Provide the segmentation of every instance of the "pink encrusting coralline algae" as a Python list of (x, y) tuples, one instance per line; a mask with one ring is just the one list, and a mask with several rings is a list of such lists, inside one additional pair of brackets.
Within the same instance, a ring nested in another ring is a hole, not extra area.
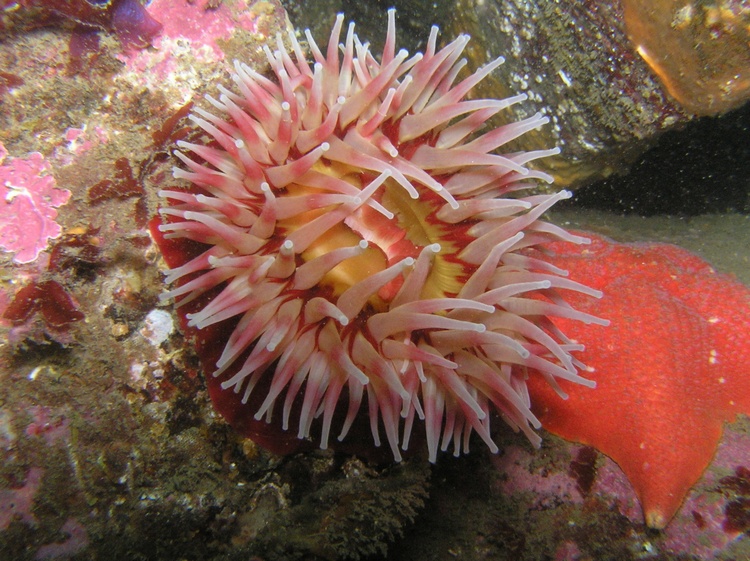
[(32, 153), (26, 158), (7, 158), (8, 152), (0, 142), (0, 187), (3, 200), (0, 204), (0, 248), (15, 253), (13, 260), (18, 263), (29, 263), (35, 261), (40, 253), (46, 248), (49, 240), (60, 236), (61, 228), (55, 221), (58, 208), (68, 202), (71, 195), (71, 191), (55, 188), (55, 178), (49, 173), (50, 165), (39, 152)]
[(25, 483), (20, 487), (8, 489), (0, 489), (0, 530), (5, 530), (15, 518), (31, 526), (35, 526), (37, 521), (32, 511), (33, 501), (41, 485), (41, 481), (44, 471), (38, 467), (32, 467), (28, 472)]

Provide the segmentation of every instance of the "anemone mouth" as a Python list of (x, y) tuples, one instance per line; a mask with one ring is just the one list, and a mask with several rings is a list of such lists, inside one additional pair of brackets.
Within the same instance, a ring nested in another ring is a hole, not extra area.
[[(457, 256), (457, 241), (465, 237), (466, 224), (447, 232), (435, 215), (444, 202), (428, 190), (416, 186), (420, 198), (412, 199), (391, 181), (385, 181), (381, 195), (374, 199), (389, 212), (387, 216), (367, 206), (357, 209), (322, 235), (301, 254), (300, 265), (339, 249), (356, 246), (364, 241), (367, 245), (362, 253), (349, 257), (331, 268), (320, 281), (319, 286), (328, 287), (332, 299), (373, 275), (379, 273), (405, 259), (416, 260), (423, 249), (429, 245), (434, 258), (420, 294), (421, 299), (455, 296), (460, 289), (460, 282), (468, 273), (466, 266)], [(396, 277), (371, 296), (368, 302), (370, 311), (385, 311), (403, 283), (403, 277)], [(335, 208), (328, 207), (304, 213), (279, 224), (278, 233), (284, 237)]]
[(548, 208), (569, 194), (529, 195), (536, 182), (551, 179), (526, 164), (558, 150), (513, 154), (499, 153), (505, 142), (548, 121), (539, 115), (483, 133), (485, 120), (526, 96), (500, 100), (463, 100), (472, 87), (502, 61), (498, 59), (458, 82), (465, 36), (437, 51), (437, 28), (433, 28), (423, 55), (395, 51), (395, 15), (391, 9), (385, 47), (378, 62), (349, 26), (343, 46), (338, 45), (344, 16), (337, 17), (325, 55), (308, 34), (314, 64), (310, 65), (293, 33), (289, 35), (291, 54), (277, 37), (277, 52), (265, 51), (275, 79), (268, 79), (242, 64), (235, 64), (236, 93), (221, 87), (219, 99), (208, 98), (220, 116), (198, 108), (191, 120), (213, 139), (210, 145), (182, 142), (176, 155), (184, 163), (173, 175), (192, 184), (187, 190), (162, 190), (163, 237), (197, 241), (207, 249), (170, 270), (166, 280), (175, 285), (163, 298), (174, 298), (179, 306), (201, 302), (186, 318), (190, 327), (201, 330), (230, 321), (235, 322), (218, 359), (208, 366), (221, 391), (238, 395), (234, 408), (254, 404), (248, 415), (289, 428), (293, 410), (300, 438), (309, 438), (315, 421), (322, 448), (328, 447), (334, 412), (342, 401), (346, 410), (337, 439), (343, 439), (365, 403), (374, 443), (379, 446), (382, 429), (397, 461), (408, 444), (414, 422), (424, 422), (431, 462), (452, 443), (455, 455), (468, 448), (469, 434), (476, 432), (496, 452), (489, 430), (489, 411), (496, 410), (514, 429), (524, 431), (535, 444), (539, 424), (529, 408), (525, 377), (540, 374), (556, 387), (556, 378), (591, 384), (579, 376), (574, 344), (555, 328), (549, 317), (560, 315), (586, 321), (601, 321), (568, 307), (561, 294), (569, 289), (597, 296), (597, 292), (563, 278), (565, 273), (546, 263), (538, 249), (550, 240), (585, 241), (539, 219)]

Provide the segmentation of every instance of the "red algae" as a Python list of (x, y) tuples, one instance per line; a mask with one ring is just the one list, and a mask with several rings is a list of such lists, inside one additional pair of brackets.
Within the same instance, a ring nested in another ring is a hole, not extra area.
[(12, 321), (14, 325), (20, 325), (28, 321), (36, 314), (40, 314), (46, 325), (56, 329), (63, 329), (80, 320), (84, 319), (84, 315), (73, 298), (58, 282), (51, 280), (32, 282), (18, 291), (4, 312), (3, 317)]
[(99, 182), (90, 188), (88, 192), (88, 202), (93, 204), (108, 200), (115, 198), (124, 199), (132, 197), (143, 197), (145, 194), (143, 187), (133, 176), (132, 169), (128, 159), (123, 157), (116, 160), (114, 165), (116, 169), (114, 179), (106, 179)]

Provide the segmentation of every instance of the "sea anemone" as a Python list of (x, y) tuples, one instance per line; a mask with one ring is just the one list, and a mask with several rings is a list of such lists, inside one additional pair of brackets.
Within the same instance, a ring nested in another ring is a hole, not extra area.
[(498, 112), (527, 98), (464, 100), (473, 87), (503, 62), (500, 57), (467, 77), (460, 78), (466, 60), (460, 58), (469, 38), (462, 35), (438, 51), (438, 29), (433, 26), (424, 53), (395, 52), (395, 12), (390, 10), (384, 50), (377, 60), (349, 26), (343, 46), (339, 44), (344, 18), (337, 16), (325, 55), (306, 32), (312, 65), (294, 34), (276, 38), (276, 50), (264, 49), (271, 69), (270, 79), (239, 62), (234, 64), (236, 92), (220, 86), (218, 99), (206, 96), (216, 113), (197, 108), (190, 119), (203, 131), (205, 143), (180, 142), (174, 177), (192, 185), (160, 191), (163, 238), (201, 244), (202, 252), (168, 271), (167, 282), (176, 286), (162, 296), (187, 307), (186, 322), (198, 332), (223, 323), (232, 327), (208, 380), (226, 394), (232, 393), (255, 421), (277, 424), (327, 448), (332, 428), (343, 441), (361, 411), (367, 418), (376, 447), (383, 430), (395, 460), (407, 449), (416, 418), (423, 422), (430, 461), (452, 444), (456, 455), (466, 450), (473, 430), (496, 452), (490, 429), (491, 410), (537, 445), (539, 423), (531, 411), (525, 383), (528, 376), (542, 376), (558, 389), (556, 378), (594, 385), (577, 374), (582, 365), (570, 353), (583, 349), (557, 330), (549, 317), (564, 316), (587, 322), (600, 321), (567, 305), (559, 293), (568, 289), (598, 296), (598, 292), (564, 278), (566, 273), (543, 260), (543, 245), (553, 239), (585, 244), (586, 240), (538, 218), (568, 193), (536, 194), (531, 190), (552, 178), (526, 164), (559, 150), (497, 154), (503, 144), (549, 121), (540, 114), (481, 133), (486, 122)]

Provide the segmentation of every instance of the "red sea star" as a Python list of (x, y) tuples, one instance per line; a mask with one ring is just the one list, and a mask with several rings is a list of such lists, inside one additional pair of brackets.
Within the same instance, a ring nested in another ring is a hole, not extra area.
[(662, 529), (675, 514), (687, 493), (711, 462), (726, 422), (732, 422), (739, 413), (750, 414), (750, 290), (733, 278), (715, 272), (708, 264), (685, 250), (666, 244), (619, 244), (591, 234), (592, 244), (585, 252), (570, 244), (556, 243), (550, 247), (552, 263), (569, 271), (571, 278), (604, 292), (605, 296), (597, 301), (573, 296), (568, 300), (575, 308), (612, 320), (609, 327), (554, 320), (559, 328), (587, 347), (582, 359), (595, 370), (589, 376), (598, 383), (594, 391), (560, 382), (571, 398), (563, 402), (543, 381), (531, 380), (529, 388), (534, 409), (547, 430), (569, 440), (591, 445), (617, 462), (632, 483), (641, 503), (648, 526)]

